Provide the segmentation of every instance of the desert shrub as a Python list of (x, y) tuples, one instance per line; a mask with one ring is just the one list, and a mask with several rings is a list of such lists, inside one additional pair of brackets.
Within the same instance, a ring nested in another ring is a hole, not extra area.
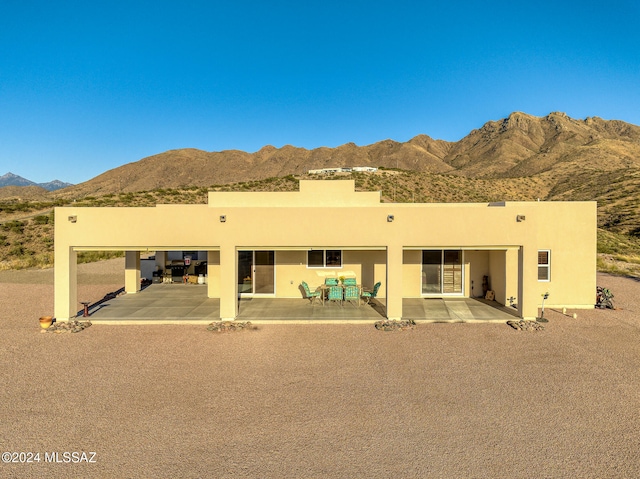
[(617, 261), (635, 264), (640, 264), (640, 257), (638, 256), (634, 256), (617, 254), (613, 256), (613, 259), (617, 260)]
[(21, 234), (23, 233), (25, 224), (22, 222), (17, 220), (14, 220), (6, 222), (2, 225), (2, 229), (5, 231), (10, 231), (17, 234)]
[(26, 252), (26, 250), (23, 245), (19, 244), (15, 244), (9, 251), (9, 255), (14, 256), (23, 256)]
[(48, 224), (50, 220), (50, 217), (45, 215), (38, 215), (33, 218), (33, 222), (36, 224), (41, 225)]

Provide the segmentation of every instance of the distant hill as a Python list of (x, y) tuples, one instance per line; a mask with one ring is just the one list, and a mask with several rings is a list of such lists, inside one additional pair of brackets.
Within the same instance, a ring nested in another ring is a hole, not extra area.
[[(475, 196), (465, 195), (461, 188), (486, 191), (488, 196), (506, 199), (577, 200), (598, 200), (599, 226), (616, 232), (640, 235), (640, 127), (620, 121), (599, 118), (573, 119), (557, 111), (541, 118), (515, 111), (504, 119), (488, 122), (455, 143), (419, 135), (406, 142), (387, 140), (364, 146), (348, 143), (335, 148), (322, 147), (311, 150), (287, 145), (280, 148), (266, 146), (254, 153), (233, 150), (210, 152), (194, 149), (171, 150), (136, 161), (108, 171), (84, 183), (60, 189), (48, 194), (50, 198), (66, 200), (133, 192), (186, 187), (207, 187), (293, 175), (299, 177), (309, 170), (332, 167), (369, 166), (417, 172), (422, 175), (419, 184), (407, 183), (406, 188), (420, 188), (409, 197), (429, 201), (440, 201), (447, 199), (467, 201)], [(372, 182), (363, 187), (376, 188)]]
[(41, 187), (31, 185), (33, 186), (8, 186), (0, 187), (0, 201), (22, 201), (45, 200), (50, 198), (49, 194), (50, 192)]
[(59, 180), (55, 180), (45, 183), (36, 183), (15, 174), (9, 172), (0, 177), (0, 188), (9, 186), (26, 187), (36, 186), (48, 191), (53, 191), (71, 186), (73, 186), (72, 184), (63, 182)]

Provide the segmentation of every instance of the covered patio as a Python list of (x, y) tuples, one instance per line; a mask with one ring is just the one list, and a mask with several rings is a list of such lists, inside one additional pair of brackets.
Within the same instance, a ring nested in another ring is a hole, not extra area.
[[(208, 298), (206, 285), (182, 284), (153, 284), (135, 294), (125, 294), (89, 307), (90, 319), (94, 324), (205, 324), (219, 320), (220, 301), (216, 298)], [(347, 302), (342, 306), (338, 304), (312, 305), (307, 299), (279, 298), (253, 298), (239, 299), (237, 320), (268, 324), (283, 323), (366, 323), (385, 319), (385, 298), (373, 300), (370, 304), (355, 305)], [(404, 298), (403, 303), (403, 318), (426, 322), (505, 322), (517, 316), (517, 311), (502, 307), (496, 303), (466, 298), (438, 299)]]
[[(83, 251), (125, 251), (125, 292), (137, 295), (142, 280), (141, 255), (152, 251), (161, 256), (159, 267), (164, 270), (162, 279), (205, 281), (203, 301), (174, 302), (170, 296), (158, 295), (156, 304), (150, 302), (138, 307), (133, 296), (124, 303), (104, 304), (95, 315), (113, 315), (118, 309), (151, 321), (203, 321), (221, 319), (332, 321), (411, 318), (443, 321), (504, 320), (509, 311), (483, 308), (474, 298), (485, 296), (501, 304), (516, 304), (518, 318), (535, 319), (543, 295), (552, 290), (553, 307), (592, 308), (595, 285), (596, 211), (594, 203), (534, 202), (507, 202), (460, 204), (389, 204), (380, 202), (380, 192), (356, 191), (354, 181), (301, 181), (298, 192), (209, 192), (207, 205), (159, 205), (141, 208), (56, 207), (55, 252), (55, 317), (62, 321), (76, 316), (78, 301), (77, 254)], [(300, 300), (300, 285), (304, 281), (312, 288), (325, 284), (328, 278), (355, 278), (358, 288), (370, 290), (380, 283), (377, 299), (381, 308), (313, 307)], [(166, 229), (162, 226), (188, 223), (199, 225), (187, 234), (180, 228)], [(316, 220), (319, 216), (331, 218), (330, 226)], [(180, 252), (178, 260), (163, 255), (168, 252)]]

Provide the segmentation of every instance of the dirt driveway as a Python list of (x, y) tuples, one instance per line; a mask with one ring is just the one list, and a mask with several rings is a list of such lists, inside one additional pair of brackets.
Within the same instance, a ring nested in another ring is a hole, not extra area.
[[(381, 332), (368, 325), (264, 325), (259, 330), (225, 334), (211, 333), (201, 326), (93, 326), (78, 334), (40, 334), (36, 318), (53, 310), (53, 289), (47, 271), (0, 274), (0, 452), (40, 453), (39, 463), (0, 463), (0, 477), (122, 477), (335, 478), (358, 477), (571, 478), (640, 477), (640, 281), (599, 275), (599, 284), (612, 288), (619, 311), (579, 311), (577, 320), (547, 309), (548, 322), (543, 332), (518, 332), (503, 324), (424, 324), (411, 331)], [(115, 260), (97, 265), (80, 265), (80, 295), (93, 301), (121, 286), (122, 265)]]

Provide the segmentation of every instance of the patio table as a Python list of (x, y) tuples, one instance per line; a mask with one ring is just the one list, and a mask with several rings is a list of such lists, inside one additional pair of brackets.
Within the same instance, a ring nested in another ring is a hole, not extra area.
[[(321, 293), (322, 305), (324, 306), (326, 294), (330, 286), (325, 284), (322, 284), (316, 288), (316, 291), (320, 291)], [(359, 297), (362, 293), (362, 285), (360, 284), (355, 285), (358, 289)], [(343, 289), (343, 299), (344, 297), (344, 285), (337, 285)], [(358, 300), (359, 306), (360, 304), (360, 300)]]
[(324, 306), (326, 294), (328, 289), (329, 289), (329, 286), (325, 284), (322, 284), (316, 288), (316, 291), (322, 292), (320, 296), (322, 301), (322, 306)]

